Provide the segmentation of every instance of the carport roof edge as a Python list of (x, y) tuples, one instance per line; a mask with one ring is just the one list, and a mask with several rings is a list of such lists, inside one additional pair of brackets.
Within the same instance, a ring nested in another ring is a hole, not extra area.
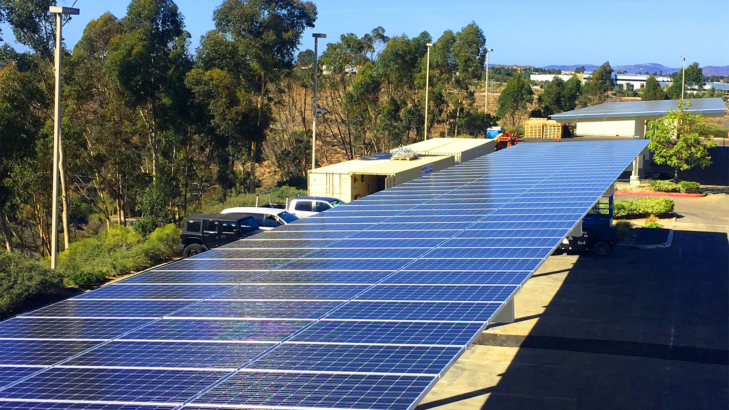
[[(662, 100), (660, 101), (635, 101), (604, 103), (599, 105), (565, 112), (552, 115), (548, 118), (561, 122), (570, 122), (571, 120), (590, 119), (598, 119), (636, 117), (653, 117), (658, 118), (664, 116), (669, 109), (676, 109), (678, 100)], [(685, 110), (691, 113), (718, 116), (724, 115), (727, 107), (721, 98), (709, 98), (705, 99), (684, 100), (692, 104)]]

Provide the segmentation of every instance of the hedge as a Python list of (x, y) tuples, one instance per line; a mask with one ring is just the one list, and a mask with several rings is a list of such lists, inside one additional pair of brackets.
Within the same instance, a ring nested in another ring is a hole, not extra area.
[(38, 305), (46, 304), (49, 298), (53, 299), (62, 293), (64, 286), (64, 278), (60, 272), (51, 270), (42, 264), (19, 252), (10, 252), (0, 251), (0, 319), (7, 317)]
[(650, 215), (663, 216), (670, 214), (674, 211), (674, 201), (664, 198), (638, 198), (627, 200), (617, 200), (614, 204), (614, 218), (638, 218), (649, 217)]
[(59, 266), (65, 277), (70, 283), (82, 289), (87, 289), (103, 282), (108, 278), (124, 275), (145, 269), (157, 263), (170, 259), (176, 255), (180, 231), (175, 225), (171, 224), (155, 230), (145, 239), (130, 227), (115, 226), (98, 237), (85, 239), (72, 243), (68, 249), (59, 254)]
[(678, 183), (668, 180), (649, 180), (648, 182), (650, 187), (655, 191), (660, 192), (673, 192), (694, 193), (698, 193), (700, 188), (700, 184), (696, 182), (688, 181), (681, 181)]

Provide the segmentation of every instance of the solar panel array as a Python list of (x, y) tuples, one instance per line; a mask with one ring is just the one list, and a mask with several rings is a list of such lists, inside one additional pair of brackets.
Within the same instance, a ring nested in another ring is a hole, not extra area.
[(0, 323), (0, 409), (131, 409), (272, 408), (403, 409), (412, 408), (457, 358), (647, 144), (638, 140), (549, 144), (524, 144), (441, 171), (281, 228), (195, 256)]

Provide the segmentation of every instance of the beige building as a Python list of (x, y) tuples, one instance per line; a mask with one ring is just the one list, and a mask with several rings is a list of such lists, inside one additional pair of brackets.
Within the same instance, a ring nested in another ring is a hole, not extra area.
[(332, 197), (348, 202), (389, 188), (478, 157), (494, 152), (494, 141), (481, 139), (436, 138), (406, 146), (418, 154), (420, 158), (413, 160), (393, 160), (391, 153), (384, 153), (315, 169), (309, 173), (309, 195)]

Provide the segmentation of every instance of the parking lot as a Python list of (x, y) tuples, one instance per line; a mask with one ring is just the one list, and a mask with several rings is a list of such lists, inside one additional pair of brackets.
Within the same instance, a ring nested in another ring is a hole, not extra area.
[(648, 409), (727, 409), (729, 403), (729, 195), (713, 195), (706, 198), (676, 198), (677, 219), (671, 248), (643, 250), (617, 246), (609, 257), (601, 259), (591, 256), (559, 255), (551, 256), (515, 298), (516, 323), (489, 328), (456, 363), (421, 403), (419, 409)]

